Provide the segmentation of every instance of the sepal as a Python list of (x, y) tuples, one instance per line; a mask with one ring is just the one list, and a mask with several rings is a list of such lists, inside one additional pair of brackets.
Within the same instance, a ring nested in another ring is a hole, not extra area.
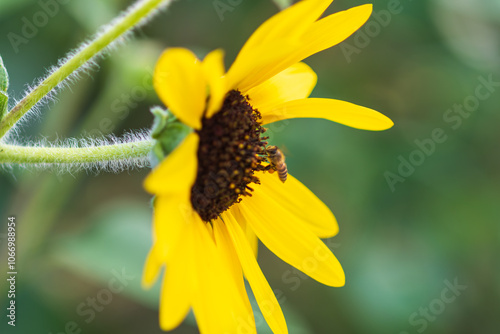
[(156, 141), (151, 154), (151, 161), (152, 167), (154, 167), (173, 151), (192, 130), (191, 128), (178, 120), (170, 111), (157, 106), (151, 108), (151, 112), (154, 116), (154, 121), (151, 134), (152, 138)]

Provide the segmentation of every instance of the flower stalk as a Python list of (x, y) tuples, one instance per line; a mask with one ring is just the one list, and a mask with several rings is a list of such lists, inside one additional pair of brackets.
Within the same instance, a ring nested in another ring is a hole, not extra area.
[(137, 141), (100, 146), (80, 147), (47, 147), (23, 146), (4, 144), (0, 144), (0, 163), (15, 164), (90, 164), (111, 161), (115, 161), (138, 158), (146, 158), (152, 150), (154, 144), (154, 140), (145, 139)]
[(0, 122), (6, 114), (8, 105), (8, 96), (7, 92), (9, 83), (9, 79), (7, 71), (3, 63), (3, 59), (0, 55)]

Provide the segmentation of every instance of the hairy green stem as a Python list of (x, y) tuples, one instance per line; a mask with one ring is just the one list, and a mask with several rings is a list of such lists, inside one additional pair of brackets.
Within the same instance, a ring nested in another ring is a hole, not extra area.
[(7, 132), (13, 126), (37, 103), (52, 90), (75, 71), (90, 60), (104, 49), (111, 43), (121, 36), (136, 25), (144, 18), (150, 14), (161, 5), (170, 3), (173, 0), (142, 0), (135, 5), (122, 17), (114, 21), (106, 31), (99, 35), (85, 47), (76, 54), (70, 58), (60, 67), (56, 70), (17, 104), (3, 119), (0, 124), (0, 138), (2, 138)]
[(154, 140), (141, 140), (139, 141), (108, 145), (76, 148), (64, 147), (36, 147), (0, 144), (0, 163), (25, 164), (78, 164), (95, 163), (109, 161), (116, 161), (125, 159), (146, 157), (152, 149), (154, 144)]

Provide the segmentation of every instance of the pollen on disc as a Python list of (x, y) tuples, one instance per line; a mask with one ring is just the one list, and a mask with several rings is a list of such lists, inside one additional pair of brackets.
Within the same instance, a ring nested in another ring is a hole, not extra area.
[(259, 183), (259, 179), (255, 176), (253, 172), (267, 169), (261, 163), (266, 160), (265, 149), (267, 137), (262, 137), (265, 130), (260, 122), (261, 116), (259, 112), (252, 107), (247, 98), (238, 91), (232, 90), (227, 95), (221, 109), (210, 118), (203, 118), (202, 127), (199, 131), (200, 141), (197, 155), (198, 159), (198, 168), (197, 177), (191, 192), (191, 200), (193, 207), (204, 221), (208, 222), (216, 218), (231, 206), (241, 200), (241, 196), (251, 196), (252, 189), (248, 184), (253, 183)]

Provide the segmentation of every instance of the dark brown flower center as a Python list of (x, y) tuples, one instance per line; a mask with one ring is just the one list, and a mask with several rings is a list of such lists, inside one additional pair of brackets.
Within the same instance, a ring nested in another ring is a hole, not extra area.
[(253, 183), (259, 183), (259, 179), (254, 175), (254, 171), (265, 170), (262, 162), (266, 160), (265, 155), (266, 137), (261, 136), (266, 130), (260, 125), (261, 114), (248, 103), (248, 98), (243, 96), (239, 91), (232, 90), (227, 95), (220, 111), (209, 119), (203, 117), (202, 128), (198, 132), (200, 140), (197, 156), (198, 160), (198, 168), (196, 181), (191, 191), (191, 200), (193, 207), (204, 221), (208, 222), (217, 217), (235, 203), (241, 202), (241, 196), (251, 196), (252, 189), (248, 184)]

